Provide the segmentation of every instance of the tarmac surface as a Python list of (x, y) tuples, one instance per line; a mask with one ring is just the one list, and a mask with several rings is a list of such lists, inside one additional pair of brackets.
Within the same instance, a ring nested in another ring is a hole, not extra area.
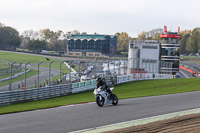
[(44, 109), (35, 111), (31, 111), (4, 115), (0, 115), (0, 132), (5, 133), (9, 133), (13, 132), (18, 133), (26, 132), (33, 133), (55, 133), (76, 132), (74, 131), (80, 132), (84, 130), (91, 129), (95, 129), (98, 127), (105, 126), (118, 123), (130, 121), (152, 117), (177, 112), (199, 108), (200, 108), (200, 91), (195, 91), (197, 92), (192, 92), (176, 94), (157, 96), (138, 98), (119, 100), (119, 104), (116, 106), (110, 105), (106, 105), (103, 107), (98, 107), (95, 102), (89, 103), (58, 107), (59, 108)]

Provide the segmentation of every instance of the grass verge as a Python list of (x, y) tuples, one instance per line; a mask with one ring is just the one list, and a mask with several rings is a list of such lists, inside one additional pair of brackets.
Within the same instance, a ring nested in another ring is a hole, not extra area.
[[(179, 93), (194, 91), (196, 91), (200, 90), (199, 83), (200, 85), (200, 78), (193, 78), (189, 79), (167, 79), (143, 81), (138, 81), (124, 84), (118, 85), (115, 86), (115, 90), (112, 92), (114, 93), (121, 99), (129, 98), (142, 97), (150, 96), (163, 95)], [(91, 92), (79, 93), (81, 94), (76, 94), (65, 96), (49, 99), (44, 100), (25, 103), (16, 104), (7, 106), (1, 106), (0, 109), (0, 114), (4, 114), (17, 112), (33, 110), (40, 109), (48, 108), (66, 105), (79, 103), (90, 102), (95, 101), (95, 99), (92, 92), (90, 91)]]
[[(4, 51), (0, 51), (0, 60), (3, 60), (9, 62), (17, 61), (18, 62), (22, 62), (24, 64), (30, 61), (31, 62), (30, 64), (37, 66), (37, 64), (40, 62), (44, 62), (39, 66), (42, 67), (49, 68), (49, 63), (52, 61), (54, 61), (54, 63), (52, 63), (51, 68), (53, 69), (60, 70), (60, 64), (63, 60), (58, 59), (48, 58), (49, 60), (45, 59), (47, 58), (45, 57), (34, 55), (25, 54), (12, 52)], [(69, 70), (62, 62), (61, 67), (61, 68), (64, 73), (68, 73), (69, 71)], [(10, 60), (7, 60), (8, 59)]]
[[(26, 78), (27, 78), (37, 75), (38, 73), (36, 69), (31, 69), (29, 70), (31, 71), (26, 74)], [(12, 83), (13, 83), (24, 80), (24, 74), (20, 75), (16, 78), (12, 78)], [(10, 80), (8, 80), (0, 82), (0, 86), (3, 86), (8, 85)], [(38, 72), (41, 73), (41, 71)]]

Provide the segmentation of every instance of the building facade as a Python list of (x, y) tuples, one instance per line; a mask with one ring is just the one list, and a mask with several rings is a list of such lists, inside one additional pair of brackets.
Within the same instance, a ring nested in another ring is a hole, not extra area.
[(155, 73), (159, 73), (160, 71), (160, 65), (158, 61), (160, 60), (160, 45), (158, 41), (154, 40), (145, 40), (145, 41), (141, 43), (137, 43), (133, 41), (130, 41), (129, 44), (128, 62), (128, 72), (129, 74), (137, 72), (142, 72), (151, 73), (149, 72)]
[(159, 73), (166, 73), (176, 75), (177, 72), (179, 72), (180, 52), (180, 45), (181, 35), (180, 35), (176, 32), (163, 32), (165, 33), (161, 34), (160, 39), (159, 41), (151, 40), (146, 40), (143, 42), (138, 43), (130, 41), (129, 45), (128, 62), (128, 73), (132, 73), (136, 71), (137, 70), (148, 72)]
[(72, 56), (114, 56), (117, 52), (117, 36), (109, 35), (100, 35), (96, 34), (92, 35), (86, 34), (70, 34), (72, 35), (68, 35), (68, 42), (67, 55)]
[(161, 60), (164, 61), (172, 63), (172, 70), (167, 69), (169, 68), (161, 67), (161, 71), (164, 72), (169, 72), (169, 71), (173, 73), (174, 76), (177, 72), (179, 72), (180, 53), (180, 45), (181, 35), (180, 35), (176, 32), (166, 32), (162, 34), (161, 34), (160, 38), (161, 48)]

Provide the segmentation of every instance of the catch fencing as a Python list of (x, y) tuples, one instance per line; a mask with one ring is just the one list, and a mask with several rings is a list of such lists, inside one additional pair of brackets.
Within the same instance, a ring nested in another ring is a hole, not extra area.
[[(0, 92), (0, 106), (4, 105), (8, 105), (18, 103), (30, 101), (33, 101), (45, 99), (56, 97), (73, 94), (73, 93), (77, 93), (86, 91), (94, 89), (96, 86), (96, 80), (91, 80), (89, 81), (60, 85), (44, 87), (31, 89), (23, 90), (16, 90), (10, 91)], [(156, 79), (160, 79), (173, 78), (172, 75), (168, 74), (154, 74), (146, 73), (144, 74), (138, 73), (136, 74), (132, 74), (120, 76), (109, 77), (105, 77), (104, 80), (106, 81), (107, 85), (111, 86), (112, 85), (124, 83), (136, 80), (141, 80)]]

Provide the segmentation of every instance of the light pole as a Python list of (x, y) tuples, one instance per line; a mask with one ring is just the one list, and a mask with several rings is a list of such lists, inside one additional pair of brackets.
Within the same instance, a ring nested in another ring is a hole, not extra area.
[(96, 77), (96, 57), (95, 60), (95, 76), (93, 77)]
[(44, 62), (40, 62), (38, 65), (38, 88), (40, 83), (39, 80), (39, 65), (43, 63)]
[(151, 60), (149, 59), (148, 58), (149, 66), (149, 73), (151, 73), (151, 62), (150, 64)]
[(114, 60), (114, 77), (115, 75), (115, 58)]
[(66, 61), (62, 61), (61, 63), (60, 61), (60, 82), (61, 80), (61, 64)]
[(125, 74), (125, 58), (124, 60), (124, 76)]
[(79, 60), (78, 64), (79, 62), (79, 77), (80, 75), (80, 65), (81, 61)]
[(9, 90), (13, 89), (12, 88), (12, 67), (16, 62), (16, 61), (10, 64), (10, 77)]
[[(130, 58), (129, 60), (128, 58), (128, 65), (126, 66), (129, 66), (129, 69), (131, 65), (129, 65), (133, 63), (131, 62), (129, 63), (130, 60), (134, 58)], [(131, 72), (132, 71), (128, 70), (129, 72), (130, 74)], [(128, 67), (126, 68), (128, 69)]]
[(173, 73), (173, 63), (170, 63), (171, 73), (172, 75)]
[(69, 63), (70, 68), (69, 81), (70, 84), (71, 82), (71, 63), (74, 61), (70, 61), (70, 65)]
[(55, 61), (53, 61), (49, 63), (49, 86), (51, 86), (51, 64)]
[(24, 73), (25, 80), (24, 89), (26, 89), (26, 66), (31, 62), (27, 62), (25, 65), (25, 75)]
[(81, 82), (81, 78), (80, 69), (81, 60), (79, 60), (78, 64), (79, 62), (79, 75), (78, 73), (79, 82)]
[(118, 64), (119, 62), (118, 67), (118, 75), (120, 75), (120, 72), (121, 62), (122, 61), (118, 60), (119, 61)]

